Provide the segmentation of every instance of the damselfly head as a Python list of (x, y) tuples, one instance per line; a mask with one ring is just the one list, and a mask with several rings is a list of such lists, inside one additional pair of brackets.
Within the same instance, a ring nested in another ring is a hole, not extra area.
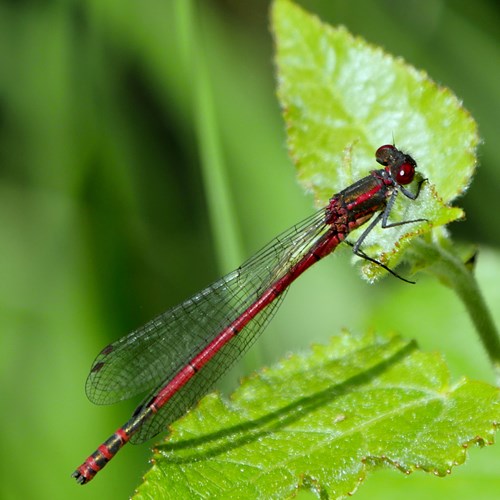
[(406, 154), (399, 150), (393, 145), (383, 145), (377, 149), (376, 154), (375, 153), (377, 162), (386, 167), (386, 170), (397, 183), (403, 185), (409, 184), (413, 181), (417, 165), (414, 159), (410, 155)]

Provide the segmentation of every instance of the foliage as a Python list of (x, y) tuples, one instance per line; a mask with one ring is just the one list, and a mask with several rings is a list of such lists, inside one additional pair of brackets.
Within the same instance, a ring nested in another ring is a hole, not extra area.
[[(69, 475), (96, 446), (129, 417), (138, 401), (105, 408), (92, 406), (85, 397), (84, 385), (92, 360), (103, 346), (142, 324), (236, 266), (281, 231), (310, 214), (311, 202), (297, 186), (284, 145), (283, 122), (275, 94), (267, 0), (246, 2), (178, 1), (118, 2), (114, 0), (26, 1), (0, 3), (0, 222), (1, 274), (0, 301), (0, 384), (5, 410), (0, 418), (2, 437), (0, 498), (124, 498), (130, 495), (148, 466), (149, 446), (127, 447), (89, 486), (77, 487)], [(497, 136), (500, 66), (491, 63), (500, 58), (499, 6), (493, 2), (387, 2), (383, 0), (308, 0), (302, 3), (333, 25), (345, 24), (351, 31), (422, 68), (461, 97), (481, 125), (480, 168), (468, 194), (461, 201), (468, 218), (450, 228), (456, 236), (481, 244), (475, 272), (496, 320), (500, 323), (500, 226), (491, 217), (500, 210)], [(263, 337), (228, 377), (225, 388), (240, 376), (317, 342), (324, 344), (346, 324), (353, 331), (397, 331), (417, 340), (424, 352), (442, 351), (455, 379), (465, 374), (475, 379), (492, 380), (492, 372), (460, 302), (447, 289), (420, 275), (416, 287), (388, 279), (369, 287), (348, 264), (348, 248), (312, 269), (295, 285)], [(472, 459), (444, 480), (417, 473), (408, 476), (389, 470), (372, 474), (356, 498), (468, 498), (497, 499), (499, 489), (500, 447), (493, 446), (472, 452)], [(202, 139), (195, 131), (203, 118), (193, 88), (200, 78), (199, 63), (203, 62), (212, 101), (210, 129), (219, 138), (218, 152), (225, 165), (225, 188), (232, 205), (208, 204), (208, 178), (200, 175)], [(227, 260), (214, 245), (216, 229), (222, 232), (221, 240), (239, 239), (240, 253)], [(396, 142), (409, 148), (422, 166), (425, 159), (395, 131)], [(366, 168), (373, 168), (372, 149), (366, 155)], [(225, 222), (229, 216), (237, 220), (236, 228)], [(442, 165), (442, 170), (452, 173), (455, 165)]]
[(312, 490), (324, 497), (338, 498), (352, 494), (370, 469), (385, 462), (407, 473), (419, 469), (438, 475), (450, 474), (452, 467), (464, 462), (467, 447), (472, 444), (491, 444), (500, 415), (500, 401), (497, 389), (480, 382), (465, 381), (452, 386), (446, 365), (439, 355), (421, 353), (414, 344), (395, 337), (383, 338), (370, 335), (358, 337), (345, 333), (334, 338), (328, 346), (316, 346), (310, 354), (292, 356), (275, 367), (261, 372), (243, 383), (228, 403), (215, 395), (205, 398), (195, 410), (173, 426), (171, 439), (155, 448), (154, 464), (134, 498), (286, 498), (295, 493), (298, 487)]
[[(386, 462), (408, 473), (416, 468), (442, 476), (464, 460), (466, 447), (473, 442), (491, 442), (500, 415), (498, 390), (484, 383), (465, 382), (452, 389), (445, 365), (433, 355), (411, 352), (415, 347), (398, 339), (335, 339), (326, 349), (317, 348), (311, 355), (293, 358), (243, 384), (228, 406), (217, 397), (208, 398), (173, 429), (168, 441), (157, 448), (153, 467), (136, 497), (200, 497), (285, 498), (301, 486), (326, 497), (344, 497), (353, 492), (369, 468)], [(287, 124), (289, 146), (301, 179), (323, 204), (336, 186), (348, 184), (360, 176), (368, 151), (390, 141), (384, 138), (395, 128), (408, 141), (418, 143), (425, 152), (424, 175), (434, 183), (416, 203), (408, 219), (424, 216), (434, 226), (446, 224), (463, 213), (446, 205), (467, 187), (475, 165), (474, 151), (478, 141), (475, 123), (449, 90), (439, 88), (426, 76), (348, 34), (345, 29), (333, 30), (285, 0), (276, 0), (273, 19), (277, 50), (279, 93)], [(401, 252), (420, 231), (409, 229), (398, 231), (379, 231), (371, 246), (381, 248), (376, 258), (384, 260), (385, 255)], [(341, 164), (341, 152), (346, 143), (349, 155), (347, 168), (332, 168), (332, 164)], [(453, 175), (438, 166), (455, 163)]]

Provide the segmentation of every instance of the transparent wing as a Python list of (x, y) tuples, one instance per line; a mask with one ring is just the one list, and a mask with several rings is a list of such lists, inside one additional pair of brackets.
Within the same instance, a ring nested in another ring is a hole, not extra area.
[[(162, 314), (145, 325), (106, 347), (97, 357), (92, 366), (86, 385), (86, 391), (90, 400), (97, 404), (113, 403), (147, 391), (146, 403), (160, 388), (165, 386), (182, 367), (208, 344), (229, 324), (237, 318), (277, 280), (288, 272), (291, 267), (304, 256), (326, 230), (323, 209), (277, 237), (241, 266), (185, 301)], [(141, 442), (153, 436), (181, 415), (212, 387), (215, 382), (243, 353), (257, 338), (276, 310), (283, 295), (264, 309), (201, 370), (132, 438), (132, 442)]]

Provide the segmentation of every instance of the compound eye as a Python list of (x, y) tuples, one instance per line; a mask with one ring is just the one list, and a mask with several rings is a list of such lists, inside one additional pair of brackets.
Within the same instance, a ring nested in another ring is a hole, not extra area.
[(405, 162), (400, 165), (397, 170), (395, 177), (396, 182), (403, 185), (409, 184), (413, 181), (415, 172), (415, 167), (411, 163)]
[(390, 163), (394, 156), (394, 152), (397, 151), (394, 145), (384, 145), (380, 147), (376, 150), (375, 157), (376, 155), (376, 161), (382, 165), (386, 166)]

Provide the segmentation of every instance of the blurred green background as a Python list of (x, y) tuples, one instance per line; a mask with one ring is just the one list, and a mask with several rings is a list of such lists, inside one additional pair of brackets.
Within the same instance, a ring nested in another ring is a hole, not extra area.
[[(276, 97), (267, 1), (195, 0), (3, 0), (0, 4), (0, 361), (2, 408), (0, 416), (0, 498), (127, 498), (148, 467), (149, 446), (128, 446), (88, 487), (77, 487), (69, 474), (128, 417), (138, 401), (100, 408), (86, 401), (84, 382), (92, 361), (101, 348), (235, 267), (274, 236), (312, 212), (312, 200), (296, 185), (293, 167), (286, 154), (284, 129)], [(496, 1), (382, 0), (319, 0), (302, 3), (330, 24), (345, 24), (352, 32), (427, 71), (439, 83), (452, 87), (478, 121), (484, 142), (479, 152), (481, 165), (473, 185), (460, 203), (467, 210), (467, 220), (450, 228), (457, 239), (481, 244), (477, 276), (499, 325), (500, 240), (497, 151), (500, 108), (500, 6)], [(230, 388), (243, 374), (339, 332), (339, 328), (393, 330), (418, 340), (423, 349), (443, 351), (456, 378), (464, 375), (493, 382), (492, 372), (463, 308), (451, 291), (422, 275), (414, 287), (390, 278), (372, 286), (361, 281), (346, 249), (316, 266), (295, 285), (263, 338), (221, 385)], [(498, 498), (500, 457), (498, 446), (472, 451), (470, 461), (446, 479), (387, 471), (371, 475), (356, 498), (441, 498), (444, 493), (457, 498)]]

